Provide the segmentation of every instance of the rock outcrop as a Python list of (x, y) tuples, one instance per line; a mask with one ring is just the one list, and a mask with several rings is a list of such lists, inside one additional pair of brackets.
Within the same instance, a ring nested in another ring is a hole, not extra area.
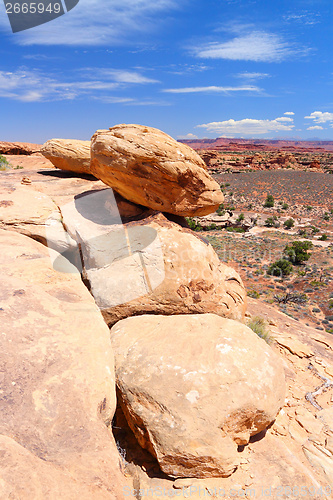
[(195, 233), (169, 220), (160, 213), (142, 212), (139, 220), (122, 224), (124, 210), (115, 200), (112, 189), (90, 192), (75, 198), (75, 202), (62, 207), (63, 220), (69, 234), (80, 245), (83, 258), (85, 275), (89, 282), (91, 292), (100, 308), (107, 323), (111, 326), (120, 319), (141, 314), (177, 314), (214, 313), (221, 316), (239, 320), (243, 319), (246, 306), (246, 292), (240, 277), (233, 269), (220, 262), (217, 255), (209, 243)]
[(39, 243), (23, 235), (10, 231), (0, 230), (1, 248), (1, 274), (2, 278), (0, 311), (1, 325), (1, 397), (4, 404), (0, 404), (0, 463), (1, 471), (0, 498), (23, 498), (29, 500), (40, 498), (55, 499), (62, 498), (70, 500), (80, 498), (112, 499), (123, 498), (122, 491), (123, 478), (119, 466), (119, 456), (112, 436), (108, 428), (113, 417), (116, 402), (114, 380), (114, 364), (108, 329), (98, 309), (88, 291), (82, 283), (79, 275), (58, 273), (51, 266), (47, 249)]
[(51, 161), (54, 166), (60, 169), (78, 173), (89, 174), (90, 172), (90, 141), (75, 140), (69, 139), (51, 139), (44, 144), (40, 150), (44, 157)]
[(178, 142), (160, 130), (139, 125), (129, 125), (123, 124), (112, 127), (108, 130), (99, 130), (92, 136), (91, 155), (91, 173), (114, 189), (128, 200), (153, 209), (178, 215), (186, 216), (203, 215), (214, 212), (223, 201), (223, 196), (217, 182), (208, 174), (204, 162), (194, 150)]
[(145, 315), (120, 321), (111, 330), (111, 339), (115, 354), (116, 376), (122, 408), (129, 424), (140, 444), (156, 457), (162, 470), (170, 476), (181, 477), (214, 477), (231, 475), (238, 463), (237, 446), (247, 444), (251, 436), (257, 434), (271, 424), (284, 403), (285, 385), (282, 364), (268, 345), (244, 325), (212, 314), (200, 315), (177, 315), (168, 317)]
[(0, 154), (13, 155), (31, 155), (40, 151), (41, 145), (37, 144), (26, 143), (16, 142), (8, 142), (0, 141)]

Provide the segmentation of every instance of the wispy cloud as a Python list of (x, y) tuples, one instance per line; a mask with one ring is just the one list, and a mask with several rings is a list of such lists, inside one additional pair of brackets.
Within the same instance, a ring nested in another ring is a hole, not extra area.
[(308, 11), (299, 11), (296, 13), (292, 13), (286, 14), (283, 19), (287, 22), (292, 22), (299, 23), (303, 25), (314, 25), (319, 23), (320, 21), (320, 15), (321, 14)]
[[(314, 112), (313, 112), (308, 116), (303, 117), (307, 119), (311, 119), (316, 123), (324, 123), (329, 122), (333, 122), (333, 117), (333, 113), (328, 112), (316, 111)], [(333, 125), (333, 123), (332, 123), (332, 127)]]
[(185, 75), (194, 73), (198, 73), (211, 69), (210, 67), (203, 64), (185, 64), (187, 63), (179, 65), (174, 64), (170, 66), (168, 73), (172, 74), (181, 75)]
[(293, 112), (287, 111), (289, 112), (285, 112), (284, 115), (290, 115), (291, 116), (296, 114)]
[(137, 72), (125, 70), (117, 70), (98, 68), (86, 69), (72, 73), (72, 77), (65, 80), (61, 79), (57, 76), (30, 69), (21, 68), (13, 72), (0, 71), (0, 97), (12, 99), (24, 102), (52, 101), (63, 100), (72, 100), (83, 96), (102, 100), (103, 98), (105, 102), (122, 103), (132, 102), (136, 100), (125, 96), (113, 96), (108, 93), (125, 89), (135, 85), (156, 83), (156, 80), (150, 79)]
[[(131, 39), (137, 40), (138, 34), (156, 30), (162, 24), (165, 17), (161, 14), (179, 7), (181, 1), (169, 0), (80, 0), (79, 4), (70, 12), (44, 25), (16, 34), (15, 39), (20, 45), (31, 45), (35, 44), (48, 45), (95, 46), (102, 45), (106, 46), (115, 45), (120, 45)], [(0, 25), (4, 27), (9, 31), (9, 24), (7, 16), (0, 16)]]
[(228, 135), (236, 135), (240, 134), (247, 135), (259, 135), (271, 132), (284, 131), (290, 131), (294, 128), (293, 119), (286, 117), (279, 117), (272, 120), (264, 120), (247, 118), (240, 120), (231, 119), (218, 122), (212, 122), (205, 124), (197, 125), (198, 128), (203, 128), (212, 133)]
[(253, 72), (243, 72), (235, 75), (236, 78), (244, 79), (245, 80), (252, 81), (265, 78), (271, 77), (271, 75), (267, 73)]
[(240, 92), (259, 92), (262, 90), (255, 86), (245, 86), (235, 87), (227, 86), (229, 87), (217, 86), (205, 86), (201, 87), (189, 87), (179, 88), (163, 89), (162, 92), (169, 93), (177, 94), (190, 93), (219, 93)]
[(283, 39), (281, 35), (260, 31), (253, 31), (245, 35), (239, 35), (227, 41), (219, 42), (211, 42), (193, 48), (192, 51), (196, 57), (207, 59), (216, 59), (239, 60), (262, 62), (279, 62), (295, 54), (300, 54), (307, 50), (297, 48)]

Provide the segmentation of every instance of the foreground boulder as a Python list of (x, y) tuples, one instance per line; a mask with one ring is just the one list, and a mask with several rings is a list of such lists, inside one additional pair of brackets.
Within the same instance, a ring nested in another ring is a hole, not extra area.
[(77, 173), (90, 174), (90, 141), (75, 140), (69, 139), (51, 139), (44, 144), (40, 150), (43, 155), (56, 167), (63, 170), (72, 171)]
[(208, 173), (204, 162), (196, 152), (184, 144), (179, 143), (169, 136), (157, 129), (138, 125), (129, 125), (123, 124), (112, 127), (108, 130), (99, 130), (92, 137), (92, 152), (91, 173), (129, 200), (153, 209), (184, 216), (203, 215), (214, 212), (223, 201), (223, 197), (219, 185)]
[(242, 324), (211, 314), (199, 315), (176, 315), (171, 317), (147, 315), (121, 320), (111, 330), (111, 339), (115, 354), (116, 378), (120, 396), (120, 404), (128, 422), (140, 445), (156, 457), (162, 470), (170, 476), (179, 477), (214, 477), (231, 475), (238, 463), (237, 445), (246, 445), (251, 437), (271, 425), (284, 402), (285, 384), (282, 364), (268, 345), (251, 330)]
[(1, 383), (0, 428), (0, 467), (1, 473), (0, 498), (31, 499), (113, 499), (122, 498), (122, 476), (119, 466), (119, 456), (112, 436), (107, 427), (112, 420), (115, 408), (115, 394), (113, 356), (108, 330), (94, 301), (77, 274), (60, 274), (53, 269), (45, 247), (32, 239), (11, 231), (0, 230), (2, 283), (0, 296), (1, 342), (1, 353), (0, 370), (2, 377)]
[(109, 327), (122, 318), (146, 313), (165, 314), (213, 313), (229, 318), (241, 320), (245, 314), (246, 302), (246, 292), (240, 277), (233, 269), (220, 262), (217, 255), (209, 243), (192, 231), (172, 222), (160, 213), (141, 212), (139, 220), (122, 224), (125, 207), (117, 203), (111, 188), (84, 194), (75, 198), (74, 202), (62, 207), (63, 220), (69, 234), (80, 246), (83, 258), (85, 275), (88, 280), (91, 291)]

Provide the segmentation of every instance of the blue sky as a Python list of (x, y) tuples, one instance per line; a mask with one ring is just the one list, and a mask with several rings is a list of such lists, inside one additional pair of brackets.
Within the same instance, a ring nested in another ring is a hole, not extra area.
[(95, 130), (121, 123), (138, 123), (159, 128), (176, 138), (208, 137), (313, 138), (333, 140), (333, 79), (332, 56), (333, 0), (246, 0), (80, 0), (79, 4), (69, 13), (41, 26), (12, 35), (3, 3), (0, 4), (0, 140), (42, 142), (55, 137), (89, 139)]

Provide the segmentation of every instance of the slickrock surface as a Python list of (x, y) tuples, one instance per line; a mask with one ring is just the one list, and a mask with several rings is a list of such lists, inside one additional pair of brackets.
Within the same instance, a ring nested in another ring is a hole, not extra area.
[(28, 499), (75, 499), (82, 498), (121, 499), (123, 480), (119, 465), (119, 458), (113, 437), (107, 427), (111, 422), (116, 405), (113, 357), (108, 330), (96, 305), (78, 275), (57, 273), (51, 266), (47, 248), (32, 239), (12, 231), (0, 230), (1, 250), (1, 271), (2, 281), (0, 303), (1, 335), (1, 377), (0, 434), (1, 498)]

